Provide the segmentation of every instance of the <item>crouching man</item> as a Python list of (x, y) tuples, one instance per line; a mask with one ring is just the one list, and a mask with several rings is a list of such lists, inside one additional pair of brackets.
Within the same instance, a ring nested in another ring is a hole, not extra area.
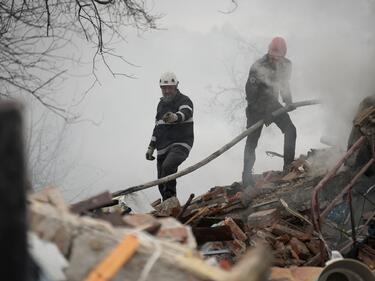
[[(346, 164), (348, 166), (353, 170), (357, 170), (361, 168), (375, 155), (373, 151), (375, 147), (375, 95), (371, 95), (363, 99), (360, 104), (358, 108), (357, 112), (353, 121), (353, 126), (349, 137), (348, 144), (348, 150), (352, 147), (357, 140), (362, 136), (366, 136), (366, 140), (359, 150), (354, 153), (348, 160)], [(365, 175), (369, 176), (373, 176), (375, 173), (375, 166), (373, 163), (366, 172)]]

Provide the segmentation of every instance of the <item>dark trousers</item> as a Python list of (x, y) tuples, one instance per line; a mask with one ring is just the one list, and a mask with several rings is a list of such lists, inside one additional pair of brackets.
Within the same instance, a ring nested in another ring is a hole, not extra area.
[[(170, 150), (166, 153), (157, 157), (157, 164), (158, 178), (162, 178), (171, 174), (176, 173), (179, 165), (184, 161), (185, 161), (189, 154), (189, 151), (185, 147), (178, 145), (172, 146)], [(168, 182), (159, 185), (159, 190), (162, 196), (162, 199), (165, 200), (171, 197), (176, 196), (176, 180), (172, 180)]]
[[(296, 133), (296, 129), (287, 113), (281, 115), (274, 119), (274, 123), (278, 126), (284, 135), (284, 168), (288, 165), (294, 160), (295, 154)], [(255, 152), (261, 133), (263, 127), (261, 127), (255, 131), (248, 136), (246, 142), (244, 154), (244, 168), (242, 178), (244, 186), (250, 185), (254, 185), (252, 174), (253, 167), (256, 159)], [(247, 114), (247, 129), (253, 125), (265, 116), (264, 114)]]

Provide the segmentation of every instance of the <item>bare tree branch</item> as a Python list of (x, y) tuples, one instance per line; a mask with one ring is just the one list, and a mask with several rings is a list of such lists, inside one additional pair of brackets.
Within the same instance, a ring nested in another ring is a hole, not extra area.
[(47, 13), (47, 37), (49, 34), (49, 30), (51, 25), (50, 24), (50, 12), (49, 7), (48, 0), (45, 0), (45, 4)]
[(92, 66), (92, 73), (96, 82), (100, 84), (96, 65), (99, 61), (114, 77), (121, 76), (129, 78), (135, 78), (132, 74), (124, 73), (112, 69), (108, 61), (110, 57), (120, 60), (132, 66), (136, 66), (121, 56), (116, 54), (110, 48), (111, 42), (115, 37), (125, 41), (126, 28), (133, 28), (143, 31), (156, 28), (156, 21), (159, 17), (149, 13), (146, 9), (144, 0), (31, 0), (15, 1), (6, 0), (0, 2), (0, 46), (1, 96), (5, 97), (16, 96), (23, 93), (30, 94), (39, 102), (54, 112), (64, 116), (65, 121), (70, 119), (67, 110), (45, 100), (48, 95), (47, 86), (52, 90), (54, 86), (66, 73), (63, 69), (65, 58), (60, 55), (61, 50), (73, 44), (71, 38), (81, 38), (86, 40), (90, 46), (94, 46), (97, 51), (93, 53)]
[[(137, 67), (133, 63), (113, 51), (112, 44), (117, 40), (125, 42), (126, 35), (130, 29), (134, 29), (138, 32), (142, 32), (156, 28), (156, 22), (159, 16), (151, 15), (147, 10), (144, 0), (1, 0), (0, 5), (0, 98), (26, 101), (30, 106), (26, 108), (28, 126), (27, 137), (28, 165), (31, 169), (30, 174), (33, 186), (39, 188), (51, 182), (58, 184), (70, 171), (66, 162), (64, 149), (69, 145), (65, 144), (68, 125), (84, 122), (90, 122), (94, 125), (98, 125), (101, 121), (100, 116), (94, 121), (83, 118), (75, 112), (93, 87), (100, 84), (100, 76), (97, 72), (99, 64), (109, 71), (114, 77), (121, 76), (129, 78), (135, 78), (132, 74), (111, 69), (111, 61), (116, 60), (127, 66)], [(67, 79), (73, 76), (72, 71), (67, 71), (72, 63), (76, 65), (83, 65), (82, 59), (73, 52), (69, 52), (69, 48), (82, 48), (78, 41), (83, 41), (92, 56), (92, 60), (85, 58), (91, 66), (91, 87), (82, 93), (76, 93), (71, 97), (56, 95), (56, 89)], [(73, 160), (70, 168), (74, 168)], [(34, 110), (42, 108), (46, 110)]]
[[(245, 92), (245, 85), (249, 70), (249, 66), (246, 62), (249, 57), (258, 57), (261, 53), (259, 48), (253, 43), (241, 37), (235, 38), (238, 48), (237, 58), (229, 62), (229, 66), (226, 66), (227, 75), (229, 79), (228, 86), (218, 85), (215, 87), (210, 87), (209, 90), (212, 95), (210, 102), (210, 107), (215, 106), (217, 111), (219, 107), (224, 111), (224, 115), (229, 122), (237, 124), (241, 129), (243, 126), (243, 116), (246, 105)], [(238, 60), (239, 64), (235, 64)]]
[(95, 2), (100, 4), (105, 5), (109, 4), (113, 2), (113, 0), (109, 0), (105, 1), (95, 0)]
[(238, 4), (236, 0), (231, 0), (231, 1), (233, 5), (234, 6), (230, 9), (226, 11), (223, 11), (219, 10), (220, 13), (226, 14), (230, 14), (234, 12), (238, 7)]

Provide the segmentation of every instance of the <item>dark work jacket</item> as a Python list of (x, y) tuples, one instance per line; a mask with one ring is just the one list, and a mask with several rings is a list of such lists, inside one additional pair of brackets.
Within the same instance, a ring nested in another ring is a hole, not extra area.
[[(174, 145), (179, 145), (185, 147), (189, 152), (193, 145), (194, 138), (193, 125), (193, 104), (189, 97), (183, 94), (178, 90), (177, 95), (170, 101), (166, 101), (162, 97), (157, 107), (157, 111), (155, 121), (155, 125), (150, 145), (158, 150), (158, 155), (161, 155), (169, 151), (170, 148)], [(166, 112), (172, 112), (177, 114), (178, 120), (173, 123), (165, 123), (162, 118)]]
[(278, 100), (279, 94), (281, 95), (284, 102), (291, 104), (292, 100), (289, 82), (291, 75), (292, 64), (287, 58), (281, 58), (276, 64), (272, 64), (269, 60), (267, 55), (265, 55), (251, 66), (248, 79), (246, 85), (246, 97), (248, 104), (247, 113), (256, 114), (269, 113), (281, 107), (281, 105)]

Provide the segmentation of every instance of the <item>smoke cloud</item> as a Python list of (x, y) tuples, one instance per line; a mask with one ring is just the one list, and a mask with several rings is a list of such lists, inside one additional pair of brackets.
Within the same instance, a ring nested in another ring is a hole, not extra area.
[[(194, 164), (234, 138), (245, 125), (244, 109), (246, 102), (241, 91), (229, 91), (217, 105), (212, 103), (213, 94), (211, 89), (234, 86), (238, 89), (244, 89), (249, 69), (252, 63), (264, 54), (272, 37), (283, 36), (288, 44), (288, 57), (293, 63), (291, 86), (294, 101), (319, 98), (324, 101), (324, 105), (300, 109), (291, 113), (291, 117), (297, 128), (297, 155), (304, 154), (311, 148), (326, 147), (318, 141), (324, 135), (336, 139), (339, 146), (344, 149), (351, 125), (351, 121), (357, 106), (362, 98), (374, 92), (375, 56), (374, 47), (375, 1), (325, 0), (268, 0), (238, 1), (239, 6), (233, 13), (227, 14), (220, 12), (231, 8), (231, 1), (186, 1), (164, 0), (153, 2), (154, 12), (166, 14), (160, 23), (161, 30), (139, 35), (128, 35), (128, 44), (116, 44), (115, 51), (141, 67), (128, 68), (115, 63), (111, 66), (117, 70), (132, 71), (138, 78), (134, 80), (128, 79), (114, 79), (103, 69), (98, 69), (101, 85), (94, 88), (78, 108), (86, 119), (93, 120), (99, 124), (81, 123), (70, 127), (64, 135), (66, 146), (64, 150), (64, 162), (74, 164), (74, 169), (57, 184), (65, 190), (66, 199), (73, 201), (107, 190), (113, 191), (154, 179), (156, 175), (156, 163), (145, 161), (144, 156), (151, 136), (156, 108), (161, 93), (157, 83), (161, 72), (174, 71), (180, 80), (180, 90), (193, 100), (195, 108), (195, 143), (191, 154), (181, 168)], [(191, 193), (200, 194), (217, 185), (225, 185), (240, 180), (242, 171), (244, 141), (218, 159), (192, 174), (178, 180), (178, 196), (183, 203)], [(283, 137), (276, 125), (264, 129), (259, 143), (255, 172), (282, 168), (282, 160), (265, 156), (265, 150), (282, 151)], [(74, 93), (86, 90), (90, 83), (80, 78), (72, 78), (58, 90), (64, 93)], [(139, 194), (136, 209), (148, 208), (148, 204), (160, 196), (156, 187)], [(237, 99), (236, 124), (229, 122), (224, 109), (233, 99)], [(82, 72), (88, 72), (89, 66), (82, 66)]]

